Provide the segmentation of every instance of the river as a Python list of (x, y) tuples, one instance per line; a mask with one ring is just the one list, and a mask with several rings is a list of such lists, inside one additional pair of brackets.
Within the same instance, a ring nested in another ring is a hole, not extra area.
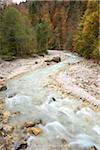
[(42, 129), (42, 133), (37, 136), (32, 135), (28, 135), (27, 142), (28, 143), (27, 150), (68, 150), (88, 150), (93, 146), (94, 146), (99, 150), (100, 150), (100, 112), (96, 112), (94, 111), (89, 107), (83, 107), (77, 111), (76, 107), (80, 105), (81, 101), (77, 100), (77, 98), (73, 96), (73, 97), (68, 96), (64, 97), (54, 90), (49, 88), (48, 86), (45, 86), (46, 83), (47, 85), (50, 79), (50, 75), (55, 74), (62, 69), (66, 67), (68, 63), (72, 64), (78, 62), (79, 62), (83, 59), (71, 53), (66, 53), (64, 54), (70, 57), (68, 59), (57, 64), (53, 64), (53, 65), (31, 71), (20, 75), (12, 79), (8, 80), (7, 84), (7, 88), (5, 100), (5, 108), (12, 113), (16, 112), (20, 112), (20, 114), (10, 118), (10, 123), (16, 124), (18, 129), (24, 123), (22, 122), (31, 121), (42, 119), (42, 123), (37, 126)]

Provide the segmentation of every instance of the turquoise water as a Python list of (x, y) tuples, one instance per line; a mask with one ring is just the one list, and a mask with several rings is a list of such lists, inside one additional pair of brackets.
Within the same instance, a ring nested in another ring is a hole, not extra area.
[[(58, 150), (62, 149), (67, 150), (66, 144), (67, 145), (69, 145), (69, 150), (87, 150), (92, 146), (96, 145), (95, 146), (100, 150), (100, 117), (100, 113), (98, 112), (94, 112), (89, 108), (83, 108), (77, 111), (77, 107), (80, 105), (80, 101), (77, 101), (77, 99), (73, 97), (73, 98), (68, 97), (64, 98), (58, 93), (50, 89), (45, 86), (45, 79), (47, 83), (49, 80), (49, 75), (56, 72), (65, 67), (67, 67), (67, 64), (70, 63), (72, 64), (82, 60), (82, 59), (70, 53), (65, 53), (68, 57), (69, 58), (65, 61), (42, 69), (38, 69), (32, 72), (27, 73), (12, 79), (8, 81), (7, 86), (8, 88), (6, 94), (6, 107), (9, 111), (14, 112), (20, 111), (22, 113), (19, 115), (11, 118), (10, 122), (17, 124), (19, 127), (23, 122), (37, 119), (41, 119), (43, 123), (43, 125), (39, 125), (43, 132), (39, 136), (35, 137), (36, 136), (30, 136), (27, 142), (28, 142), (28, 150), (45, 150), (54, 149)], [(52, 101), (52, 97), (53, 97), (57, 100), (56, 101)]]

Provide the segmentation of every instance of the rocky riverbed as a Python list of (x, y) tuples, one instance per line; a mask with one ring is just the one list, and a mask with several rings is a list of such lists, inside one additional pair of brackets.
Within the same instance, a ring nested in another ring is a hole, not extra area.
[(99, 69), (99, 65), (91, 61), (81, 58), (74, 54), (67, 52), (53, 51), (49, 51), (49, 54), (45, 56), (39, 56), (34, 58), (26, 59), (19, 59), (11, 62), (7, 61), (0, 61), (0, 90), (1, 88), (0, 97), (0, 150), (18, 150), (22, 149), (33, 150), (56, 150), (94, 150), (100, 150), (100, 91), (99, 93), (100, 86)]

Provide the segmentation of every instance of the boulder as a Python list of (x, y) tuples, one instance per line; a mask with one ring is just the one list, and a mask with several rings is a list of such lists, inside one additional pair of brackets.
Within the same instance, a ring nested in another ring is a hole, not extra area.
[(7, 88), (5, 85), (0, 87), (0, 91), (4, 91), (8, 89)]
[(55, 57), (54, 58), (53, 56), (52, 61), (57, 63), (61, 62), (61, 57), (57, 56)]
[(5, 82), (6, 82), (4, 78), (1, 79), (0, 77), (0, 91), (5, 91), (7, 88), (5, 84)]
[(31, 121), (27, 122), (25, 122), (22, 126), (22, 128), (27, 128), (35, 126), (35, 123)]
[(88, 150), (96, 150), (98, 149), (94, 146), (93, 146)]
[(12, 93), (14, 94), (8, 95), (8, 98), (11, 98), (15, 96), (16, 94), (17, 93)]
[(16, 142), (15, 144), (14, 142), (15, 148), (15, 150), (19, 150), (23, 149), (23, 150), (27, 148), (27, 143), (26, 142), (20, 143)]
[(33, 127), (38, 124), (41, 124), (43, 122), (40, 120), (36, 120), (34, 121), (29, 121), (25, 122), (22, 126), (22, 128), (26, 128)]
[(48, 60), (48, 59), (43, 62), (46, 62), (48, 63), (53, 62), (57, 63), (61, 62), (61, 57), (57, 56), (53, 57), (52, 59)]
[(42, 130), (38, 127), (30, 127), (32, 128), (28, 128), (27, 131), (28, 133), (33, 134), (36, 136), (42, 132)]

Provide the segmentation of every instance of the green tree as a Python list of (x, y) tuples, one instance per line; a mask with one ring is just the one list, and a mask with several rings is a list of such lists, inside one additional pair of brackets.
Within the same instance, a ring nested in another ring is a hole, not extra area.
[(2, 44), (2, 9), (0, 9), (0, 50), (1, 52)]
[(37, 46), (37, 52), (40, 53), (47, 53), (48, 45), (48, 36), (49, 32), (48, 25), (46, 22), (42, 22), (38, 23), (35, 30), (36, 30), (36, 34)]
[(3, 17), (3, 25), (2, 29), (3, 33), (3, 47), (1, 51), (1, 54), (6, 55), (14, 56), (18, 56), (31, 55), (32, 52), (33, 54), (33, 40), (32, 29), (26, 25), (26, 20), (28, 20), (24, 17), (22, 17), (20, 13), (16, 8), (12, 7), (8, 7), (7, 9), (6, 7)]
[(74, 49), (81, 54), (81, 55), (86, 57), (87, 58), (92, 58), (99, 59), (99, 47), (98, 45), (99, 41), (98, 43), (99, 37), (99, 2), (97, 0), (91, 1), (89, 0), (88, 2), (87, 9), (78, 27), (77, 32), (75, 36), (74, 43)]
[(29, 8), (29, 13), (31, 17), (32, 21), (32, 25), (34, 26), (39, 22), (40, 16), (40, 9), (38, 3), (40, 2), (34, 1), (33, 1)]

